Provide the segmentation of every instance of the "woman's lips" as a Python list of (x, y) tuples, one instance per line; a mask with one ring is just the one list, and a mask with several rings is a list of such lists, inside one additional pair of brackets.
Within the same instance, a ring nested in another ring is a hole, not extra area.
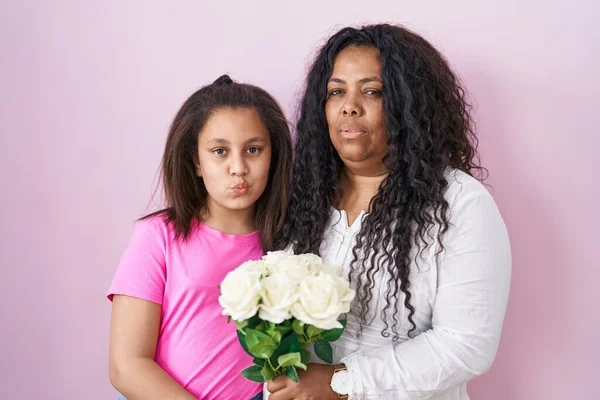
[(359, 128), (344, 128), (339, 131), (342, 137), (349, 138), (355, 138), (366, 134), (367, 133), (365, 129)]

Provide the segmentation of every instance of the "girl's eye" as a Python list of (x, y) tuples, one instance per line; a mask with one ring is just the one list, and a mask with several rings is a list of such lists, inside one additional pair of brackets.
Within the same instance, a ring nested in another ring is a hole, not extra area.
[(217, 155), (224, 155), (226, 152), (226, 150), (222, 148), (219, 148), (212, 150), (213, 153)]
[(330, 96), (334, 96), (339, 95), (343, 93), (343, 90), (341, 89), (333, 89), (327, 94)]
[(259, 153), (261, 149), (257, 147), (251, 147), (247, 149), (247, 152), (251, 154), (257, 154)]

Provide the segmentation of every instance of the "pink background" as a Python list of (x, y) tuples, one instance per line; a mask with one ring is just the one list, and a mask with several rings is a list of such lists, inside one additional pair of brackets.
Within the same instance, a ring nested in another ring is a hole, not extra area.
[(187, 96), (222, 73), (263, 86), (279, 99), (291, 119), (312, 50), (342, 25), (381, 21), (402, 23), (419, 32), (440, 48), (463, 78), (475, 102), (484, 164), (491, 170), (489, 181), (510, 232), (514, 256), (513, 285), (498, 359), (488, 374), (470, 384), (471, 398), (490, 400), (600, 399), (597, 382), (600, 377), (599, 264), (592, 250), (598, 236), (600, 193), (597, 162), (593, 161), (600, 143), (597, 121), (600, 113), (600, 31), (596, 19), (600, 13), (596, 1), (502, 1), (376, 2), (342, 1), (269, 2), (256, 2), (144, 1), (108, 2), (3, 0), (0, 6), (0, 179), (1, 189), (0, 392), (0, 399), (115, 399), (107, 374), (108, 327), (110, 307), (104, 296), (119, 258), (131, 234), (132, 222), (148, 206), (169, 122)]

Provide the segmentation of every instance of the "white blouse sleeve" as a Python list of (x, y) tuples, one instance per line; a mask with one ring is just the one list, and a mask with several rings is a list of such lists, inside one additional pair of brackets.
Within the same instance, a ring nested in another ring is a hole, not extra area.
[(420, 400), (427, 399), (443, 391), (466, 382), (482, 374), (489, 369), (496, 355), (508, 298), (511, 272), (511, 255), (507, 231), (494, 200), (484, 187), (474, 180), (462, 185), (451, 204), (449, 229), (443, 239), (445, 251), (440, 257), (437, 267), (437, 282), (431, 329), (400, 344), (390, 345), (367, 351), (359, 351), (341, 361), (346, 364), (352, 377), (352, 388), (349, 399), (375, 399)]

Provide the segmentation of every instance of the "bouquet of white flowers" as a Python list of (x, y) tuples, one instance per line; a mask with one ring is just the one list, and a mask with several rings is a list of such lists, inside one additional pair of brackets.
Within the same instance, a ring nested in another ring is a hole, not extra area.
[(345, 327), (345, 320), (338, 321), (340, 315), (348, 312), (355, 293), (349, 287), (349, 282), (344, 279), (341, 267), (324, 264), (319, 256), (312, 254), (296, 255), (282, 251), (270, 252), (259, 261), (247, 261), (228, 274), (220, 285), (221, 295), (218, 300), (223, 309), (222, 314), (235, 321), (239, 340), (244, 350), (254, 358), (254, 365), (242, 371), (242, 375), (251, 381), (263, 382), (284, 374), (298, 383), (297, 368), (305, 369), (311, 358), (311, 353), (305, 348), (313, 342), (316, 355), (327, 363), (332, 363), (333, 354), (330, 343), (340, 338)]

